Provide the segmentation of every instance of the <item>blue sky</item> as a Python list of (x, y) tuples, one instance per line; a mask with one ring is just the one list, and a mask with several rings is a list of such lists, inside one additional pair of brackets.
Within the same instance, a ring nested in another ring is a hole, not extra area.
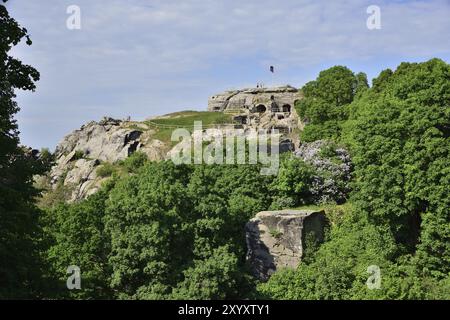
[[(29, 1), (9, 0), (6, 5), (10, 12), (31, 34), (33, 45), (29, 47), (22, 44), (13, 49), (12, 54), (37, 68), (42, 74), (35, 93), (18, 92), (18, 103), (22, 109), (17, 116), (22, 143), (36, 148), (47, 147), (53, 148), (68, 133), (90, 120), (98, 120), (104, 115), (142, 120), (150, 116), (188, 109), (206, 110), (208, 96), (226, 89), (254, 86), (262, 81), (266, 86), (288, 84), (298, 87), (315, 78), (320, 71), (337, 64), (346, 65), (355, 72), (364, 71), (370, 80), (385, 68), (394, 68), (402, 61), (419, 62), (434, 57), (450, 62), (450, 0), (402, 1), (348, 0), (344, 1), (292, 0), (80, 0), (51, 0)], [(67, 15), (66, 10), (69, 5), (78, 5), (81, 10), (81, 30), (69, 30), (66, 26)], [(369, 30), (366, 26), (368, 5), (378, 5), (381, 11), (381, 30)], [(268, 72), (270, 64), (275, 66), (275, 75)]]

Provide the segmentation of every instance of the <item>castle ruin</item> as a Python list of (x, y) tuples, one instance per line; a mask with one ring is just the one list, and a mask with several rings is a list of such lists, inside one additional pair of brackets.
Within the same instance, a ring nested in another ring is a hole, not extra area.
[(250, 127), (255, 127), (263, 129), (276, 129), (285, 134), (291, 133), (293, 129), (300, 127), (301, 123), (294, 109), (295, 104), (301, 97), (298, 90), (291, 86), (280, 86), (282, 87), (260, 88), (250, 88), (238, 90), (232, 90), (217, 94), (209, 98), (208, 103), (208, 111), (223, 112), (233, 114), (233, 120), (243, 128)]

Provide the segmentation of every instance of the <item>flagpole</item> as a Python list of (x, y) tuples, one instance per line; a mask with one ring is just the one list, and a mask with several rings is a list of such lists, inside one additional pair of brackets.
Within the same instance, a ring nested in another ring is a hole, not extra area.
[(275, 78), (274, 72), (275, 73), (274, 67), (272, 64), (269, 69), (269, 70), (272, 74), (271, 76), (271, 80), (272, 82), (270, 86), (273, 87), (275, 86), (274, 80)]
[(274, 83), (275, 79), (275, 74), (273, 70), (272, 75), (272, 85), (270, 86), (275, 87), (275, 81)]

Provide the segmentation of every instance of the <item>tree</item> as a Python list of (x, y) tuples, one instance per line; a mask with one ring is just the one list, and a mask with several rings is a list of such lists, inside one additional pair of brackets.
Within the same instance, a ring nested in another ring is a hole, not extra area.
[[(48, 244), (48, 248), (45, 253), (49, 265), (48, 280), (51, 285), (51, 291), (47, 297), (59, 298), (102, 299), (114, 297), (109, 285), (109, 276), (111, 272), (108, 262), (108, 258), (110, 251), (110, 238), (104, 231), (105, 206), (109, 191), (114, 185), (113, 180), (101, 190), (84, 201), (79, 203), (69, 204), (62, 203), (48, 210), (46, 214), (42, 219)], [(65, 284), (68, 277), (67, 268), (73, 265), (80, 267), (81, 283), (81, 289), (69, 291)]]
[[(332, 227), (327, 241), (311, 256), (300, 264), (298, 270), (277, 272), (268, 282), (259, 286), (258, 290), (263, 297), (286, 299), (448, 299), (450, 278), (450, 221), (449, 217), (450, 197), (447, 191), (450, 179), (450, 66), (442, 60), (433, 59), (424, 63), (401, 63), (395, 71), (384, 70), (374, 82), (374, 87), (362, 90), (346, 108), (349, 118), (340, 124), (342, 128), (341, 141), (349, 147), (354, 167), (353, 191), (350, 197), (353, 210), (345, 214), (341, 223)], [(366, 271), (371, 264), (381, 268), (382, 279), (381, 288), (376, 290), (368, 290), (366, 284), (368, 275)], [(324, 128), (318, 127), (318, 134)]]
[(352, 71), (346, 67), (342, 66), (334, 66), (319, 73), (317, 79), (308, 83), (302, 88), (305, 98), (318, 98), (329, 104), (332, 104), (336, 106), (340, 106), (348, 104), (352, 102), (354, 97), (357, 81)]
[(38, 194), (32, 185), (32, 178), (33, 174), (39, 173), (40, 166), (34, 164), (35, 160), (24, 148), (19, 146), (18, 128), (14, 115), (20, 110), (15, 100), (15, 90), (19, 89), (35, 91), (35, 82), (39, 80), (39, 74), (37, 70), (9, 55), (9, 51), (25, 37), (27, 45), (32, 45), (25, 28), (21, 27), (9, 14), (5, 6), (1, 3), (0, 8), (0, 168), (0, 297), (7, 298), (29, 298), (39, 295), (37, 285), (41, 269), (39, 262), (38, 249), (40, 234), (38, 223), (39, 210), (34, 206), (34, 197)]
[(189, 229), (189, 223), (192, 205), (187, 195), (186, 188), (190, 170), (185, 166), (177, 166), (169, 161), (157, 163), (147, 163), (137, 174), (119, 181), (110, 193), (106, 208), (105, 230), (111, 237), (111, 251), (108, 261), (111, 271), (110, 286), (118, 293), (118, 298), (155, 299), (166, 298), (177, 283), (181, 278), (181, 272), (192, 259), (192, 253)]
[(198, 259), (210, 256), (215, 248), (225, 245), (229, 245), (232, 251), (240, 257), (242, 262), (245, 255), (245, 250), (243, 246), (245, 242), (244, 225), (257, 212), (268, 208), (270, 204), (267, 185), (272, 178), (260, 175), (258, 166), (250, 165), (239, 165), (227, 166), (215, 165), (207, 166), (196, 166), (188, 186), (189, 192), (193, 200), (195, 213), (197, 219), (194, 223), (194, 229), (195, 241), (194, 251)]
[(237, 280), (243, 276), (238, 267), (237, 258), (234, 254), (229, 252), (228, 248), (225, 246), (214, 249), (213, 254), (204, 260), (195, 260), (193, 266), (184, 271), (184, 280), (178, 284), (177, 288), (174, 289), (172, 296), (175, 299), (223, 299), (233, 297), (239, 297), (241, 293), (237, 292), (238, 285)]
[(390, 69), (386, 69), (382, 71), (378, 77), (372, 80), (372, 87), (374, 91), (378, 92), (382, 90), (388, 82), (392, 75), (393, 75), (393, 71)]
[(357, 74), (356, 75), (356, 85), (355, 94), (358, 95), (362, 94), (364, 92), (368, 89), (369, 89), (369, 86), (366, 73), (360, 72)]
[[(293, 207), (307, 203), (312, 199), (311, 188), (314, 172), (313, 168), (302, 160), (290, 154), (286, 156), (283, 156), (279, 172), (277, 176), (270, 185), (270, 189), (274, 196), (274, 202), (272, 206), (273, 209), (279, 209), (278, 206), (283, 203), (289, 203), (291, 207)], [(288, 197), (291, 201), (287, 201)]]
[(363, 80), (365, 75), (360, 73), (357, 77), (346, 67), (340, 66), (336, 66), (320, 72), (316, 80), (307, 83), (301, 90), (303, 94), (304, 98), (300, 100), (296, 106), (300, 116), (307, 124), (301, 136), (302, 140), (307, 141), (313, 141), (323, 139), (338, 139), (340, 135), (340, 123), (347, 118), (345, 106), (352, 102), (357, 92), (362, 90), (367, 83), (367, 79)]
[(354, 199), (362, 210), (368, 213), (376, 224), (388, 224), (400, 245), (399, 252), (416, 253), (418, 271), (426, 275), (432, 275), (439, 278), (448, 277), (450, 263), (450, 234), (449, 213), (450, 197), (448, 193), (450, 158), (450, 65), (441, 60), (433, 59), (423, 63), (401, 63), (394, 72), (389, 70), (383, 71), (374, 83), (374, 87), (367, 92), (351, 106), (350, 118), (344, 130), (344, 139), (350, 147), (355, 168)]

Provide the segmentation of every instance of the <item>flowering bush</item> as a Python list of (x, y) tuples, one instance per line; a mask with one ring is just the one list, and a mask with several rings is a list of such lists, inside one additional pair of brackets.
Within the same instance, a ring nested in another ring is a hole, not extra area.
[(351, 161), (350, 156), (347, 150), (338, 146), (332, 142), (325, 140), (319, 140), (309, 143), (303, 143), (295, 154), (296, 156), (312, 166), (315, 172), (312, 178), (312, 183), (310, 187), (310, 192), (312, 196), (312, 201), (316, 203), (324, 203), (333, 202), (340, 203), (344, 202), (350, 189), (349, 184), (351, 176)]

